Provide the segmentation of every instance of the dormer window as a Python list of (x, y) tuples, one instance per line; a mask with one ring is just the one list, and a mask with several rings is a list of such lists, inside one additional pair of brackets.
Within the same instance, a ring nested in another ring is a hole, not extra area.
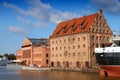
[(101, 19), (101, 16), (98, 18)]
[(80, 29), (82, 27), (81, 23), (80, 25)]
[(73, 30), (73, 27), (71, 25), (70, 29)]

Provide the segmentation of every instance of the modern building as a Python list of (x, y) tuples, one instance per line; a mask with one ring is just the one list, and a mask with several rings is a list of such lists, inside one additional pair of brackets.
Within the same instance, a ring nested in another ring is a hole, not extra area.
[[(102, 15), (102, 10), (98, 10), (100, 11), (97, 13), (86, 16), (85, 16), (78, 18), (74, 18), (71, 20), (61, 22), (57, 25), (56, 29), (55, 29), (50, 37), (50, 44), (51, 62), (51, 67), (55, 68), (68, 69), (79, 69), (88, 68), (92, 68), (96, 66), (96, 61), (94, 53), (94, 48), (97, 47), (104, 47), (109, 41), (110, 36), (111, 38), (112, 32), (103, 14)], [(97, 38), (99, 37), (100, 39)]]
[(17, 60), (21, 60), (25, 62), (26, 65), (30, 66), (31, 64), (31, 66), (42, 67), (47, 67), (49, 65), (50, 61), (50, 50), (48, 42), (48, 39), (42, 39), (44, 38), (38, 39), (30, 38), (26, 38), (23, 42), (21, 48), (22, 49), (17, 50)]

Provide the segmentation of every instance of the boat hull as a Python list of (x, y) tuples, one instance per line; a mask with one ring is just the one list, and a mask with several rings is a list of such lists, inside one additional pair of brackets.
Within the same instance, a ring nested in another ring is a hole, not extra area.
[(120, 77), (120, 66), (119, 66), (111, 65), (113, 66), (109, 65), (107, 65), (103, 66), (105, 65), (100, 65), (100, 75), (103, 76), (109, 76), (116, 77)]

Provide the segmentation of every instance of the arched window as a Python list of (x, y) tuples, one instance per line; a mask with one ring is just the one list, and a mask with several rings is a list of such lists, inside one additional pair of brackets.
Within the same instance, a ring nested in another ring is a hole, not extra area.
[(94, 35), (92, 35), (91, 38), (91, 40), (94, 40)]
[(54, 67), (54, 62), (51, 62), (51, 67)]
[(75, 49), (75, 46), (73, 44), (73, 49)]
[(86, 47), (84, 43), (83, 46), (84, 49)]
[(80, 38), (78, 38), (78, 41), (80, 41)]
[(78, 48), (80, 48), (80, 45), (78, 45)]

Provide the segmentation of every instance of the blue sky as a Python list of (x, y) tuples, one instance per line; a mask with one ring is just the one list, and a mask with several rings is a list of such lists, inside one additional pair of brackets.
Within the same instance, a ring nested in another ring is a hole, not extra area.
[(12, 53), (16, 54), (16, 50), (20, 48), (24, 39), (27, 37), (34, 38), (48, 38), (49, 36), (55, 28), (60, 21), (68, 20), (76, 17), (80, 17), (86, 15), (97, 13), (99, 9), (103, 9), (103, 13), (109, 25), (112, 30), (116, 30), (119, 34), (120, 32), (119, 26), (120, 24), (120, 1), (118, 0), (0, 0), (0, 54), (8, 53)]

